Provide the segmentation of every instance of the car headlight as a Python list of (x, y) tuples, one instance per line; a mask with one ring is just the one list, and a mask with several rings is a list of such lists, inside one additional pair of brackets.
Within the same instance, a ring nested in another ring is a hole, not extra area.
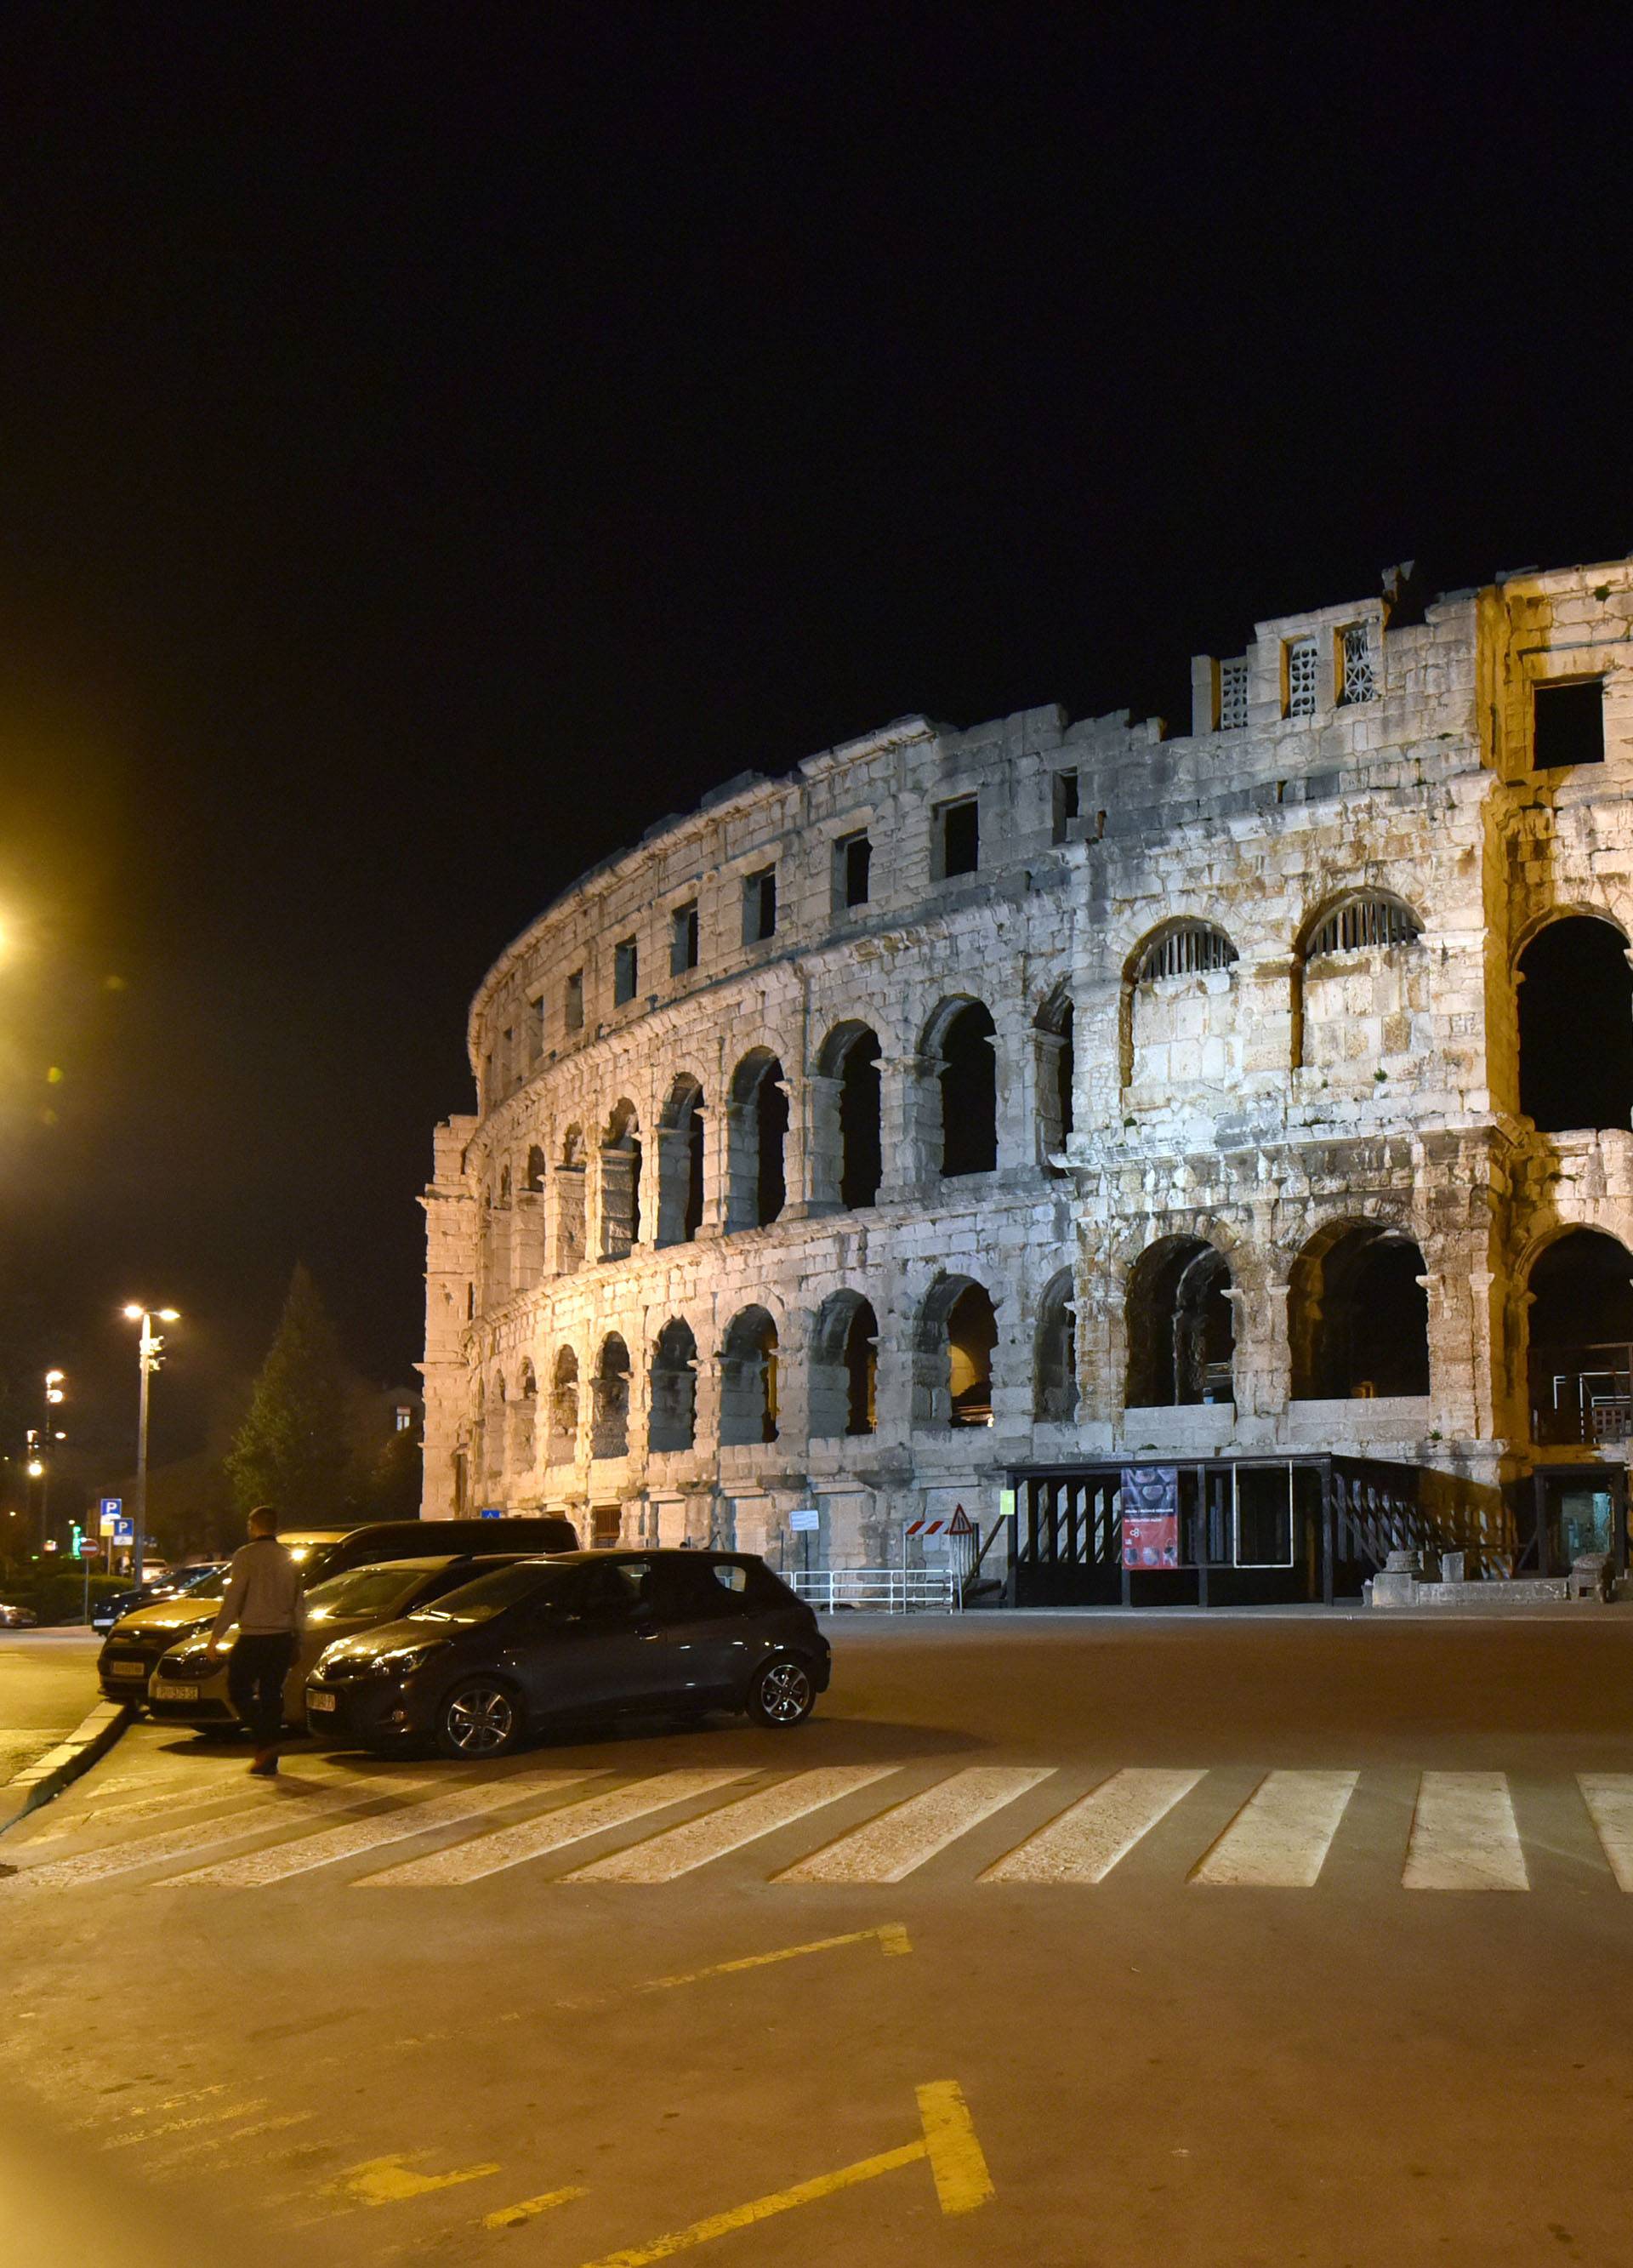
[(401, 1676), (417, 1669), (432, 1656), (442, 1650), (447, 1642), (438, 1639), (401, 1647), (372, 1658), (369, 1674), (384, 1676)]

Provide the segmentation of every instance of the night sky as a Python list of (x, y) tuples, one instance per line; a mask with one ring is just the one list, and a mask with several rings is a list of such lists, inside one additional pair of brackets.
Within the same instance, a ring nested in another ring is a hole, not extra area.
[(1190, 652), (1239, 652), (1254, 618), (1368, 594), (1387, 564), (1415, 556), (1435, 589), (1629, 549), (1627, 62), (1613, 11), (1101, 9), (371, 6), (12, 6), (0, 32), (0, 915), (15, 943), (0, 972), (0, 1356), (12, 1381), (70, 1365), (81, 1440), (127, 1440), (136, 1373), (119, 1305), (134, 1292), (186, 1310), (156, 1404), (156, 1455), (191, 1448), (224, 1382), (260, 1358), (294, 1260), (313, 1268), (361, 1369), (401, 1382), (420, 1350), (423, 1187), (434, 1120), (472, 1104), (462, 1027), (471, 991), (500, 948), (579, 871), (739, 770), (769, 770), (910, 711), (965, 724), (1047, 700), (1188, 719)]

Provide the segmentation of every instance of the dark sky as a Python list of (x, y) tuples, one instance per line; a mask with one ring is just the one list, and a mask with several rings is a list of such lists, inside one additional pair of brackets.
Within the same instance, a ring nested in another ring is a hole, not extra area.
[(0, 913), (17, 942), (0, 972), (0, 1352), (14, 1374), (70, 1362), (82, 1433), (125, 1438), (136, 1366), (115, 1308), (134, 1290), (187, 1310), (161, 1389), (159, 1451), (188, 1447), (216, 1380), (259, 1357), (295, 1258), (314, 1269), (363, 1369), (400, 1381), (419, 1351), (422, 1186), (436, 1118), (469, 1105), (465, 1005), (497, 950), (577, 871), (740, 769), (770, 770), (908, 711), (966, 723), (1044, 700), (1187, 717), (1189, 652), (1239, 650), (1254, 617), (1366, 593), (1388, 563), (1416, 555), (1437, 587), (1633, 548), (1629, 468), (1629, 54), (1612, 10), (619, 6), (92, 6), (14, 4), (0, 26)]

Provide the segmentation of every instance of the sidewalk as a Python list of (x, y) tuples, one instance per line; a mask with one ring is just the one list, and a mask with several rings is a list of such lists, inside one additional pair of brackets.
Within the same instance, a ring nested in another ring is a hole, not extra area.
[[(99, 1700), (94, 1667), (101, 1640), (86, 1628), (69, 1627), (0, 1633), (0, 1791), (69, 1738)], [(0, 1815), (11, 1808), (0, 1798)]]

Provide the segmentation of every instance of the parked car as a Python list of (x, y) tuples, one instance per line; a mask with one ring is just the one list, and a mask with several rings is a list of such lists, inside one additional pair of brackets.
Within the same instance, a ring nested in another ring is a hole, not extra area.
[(201, 1592), (213, 1580), (223, 1574), (225, 1563), (218, 1562), (185, 1567), (133, 1589), (101, 1597), (93, 1602), (91, 1617), (92, 1629), (107, 1633), (118, 1620), (139, 1609), (193, 1592)]
[(554, 1719), (652, 1712), (697, 1718), (714, 1709), (746, 1712), (763, 1725), (788, 1728), (803, 1721), (829, 1680), (830, 1650), (811, 1611), (757, 1557), (679, 1550), (578, 1553), (492, 1572), (400, 1619), (328, 1646), (306, 1683), (307, 1726), (320, 1737), (385, 1752), (431, 1740), (446, 1756), (497, 1757)]
[[(280, 1538), (301, 1566), (308, 1587), (351, 1568), (432, 1554), (574, 1551), (577, 1536), (569, 1521), (541, 1515), (513, 1518), (502, 1523), (475, 1520), (371, 1523), (354, 1528), (289, 1530)], [(97, 1662), (100, 1689), (106, 1698), (144, 1704), (149, 1680), (160, 1658), (182, 1638), (212, 1623), (221, 1602), (224, 1577), (215, 1585), (139, 1609), (121, 1619), (109, 1632)]]
[[(298, 1728), (305, 1725), (305, 1682), (319, 1657), (337, 1638), (359, 1634), (381, 1623), (394, 1620), (470, 1583), (477, 1576), (517, 1564), (518, 1555), (460, 1555), (402, 1560), (346, 1571), (309, 1587), (305, 1595), (307, 1626), (304, 1643), (285, 1682), (283, 1705), (285, 1723)], [(147, 1686), (147, 1708), (156, 1721), (182, 1723), (202, 1729), (237, 1722), (229, 1691), (229, 1660), (234, 1633), (229, 1633), (220, 1652), (209, 1648), (207, 1629), (193, 1632), (161, 1657)]]
[(36, 1627), (38, 1620), (36, 1613), (31, 1609), (21, 1604), (0, 1603), (0, 1629)]

